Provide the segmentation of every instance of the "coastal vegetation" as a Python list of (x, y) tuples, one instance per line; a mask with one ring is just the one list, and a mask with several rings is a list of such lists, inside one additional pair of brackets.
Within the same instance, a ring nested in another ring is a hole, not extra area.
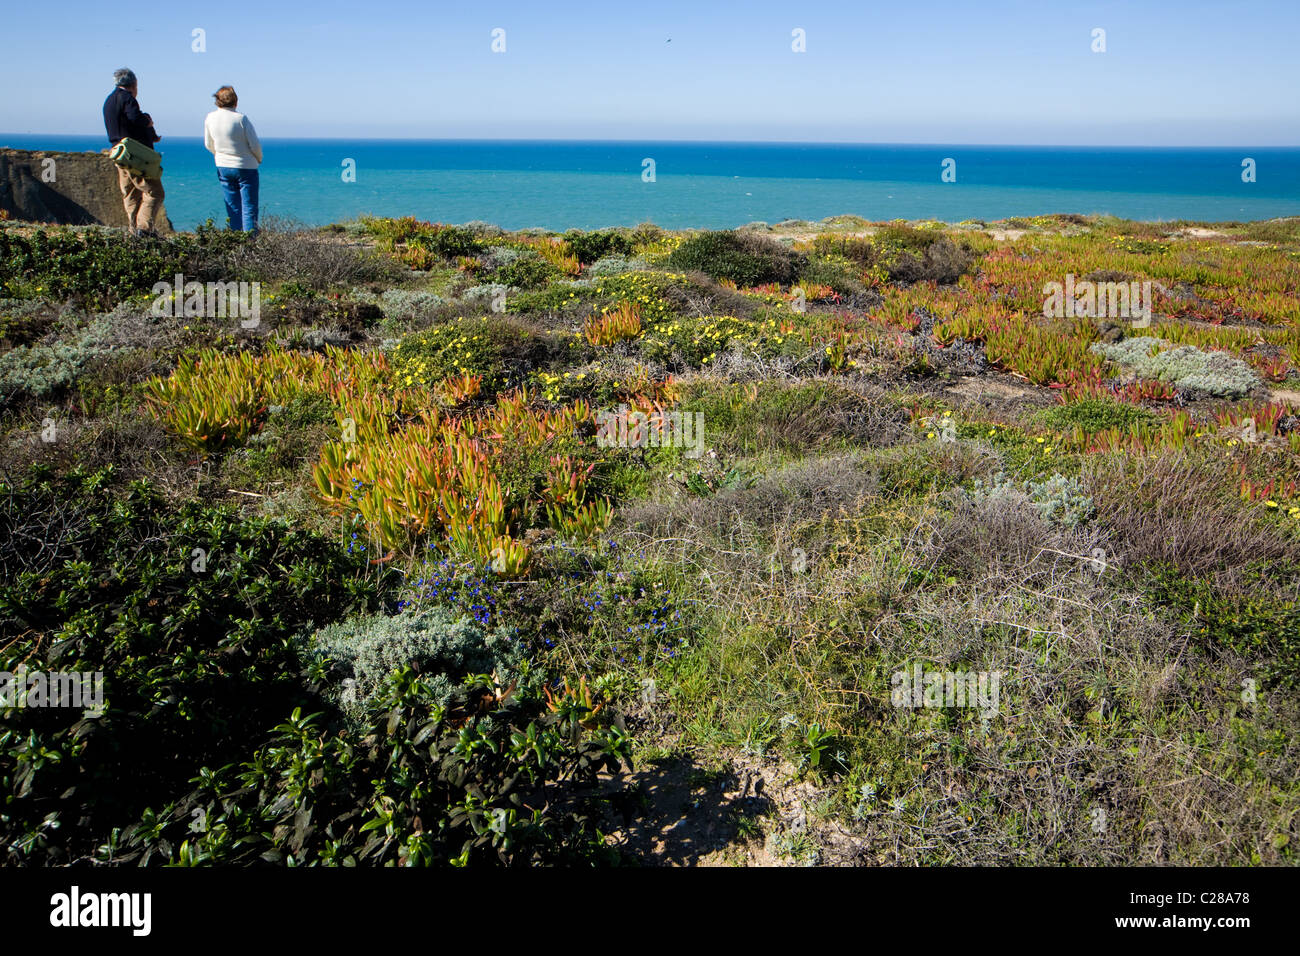
[[(136, 240), (112, 230), (0, 224), (0, 671), (103, 673), (103, 713), (0, 702), (0, 849), (7, 864), (519, 865), (544, 863), (1273, 864), (1296, 861), (1300, 790), (1300, 221), (1159, 224), (1063, 214), (992, 223), (875, 223), (853, 217), (682, 234), (651, 226), (553, 234), (373, 217), (316, 230), (271, 223), (255, 239), (214, 229)], [(894, 677), (916, 669), (1000, 674), (996, 707), (900, 706)], [(1044, 287), (1068, 279), (1151, 284), (1151, 316), (1048, 313)], [(259, 283), (260, 312), (251, 323), (200, 306), (158, 314), (155, 286), (184, 281)], [(608, 438), (599, 416), (613, 412), (654, 423), (693, 414), (704, 446)]]

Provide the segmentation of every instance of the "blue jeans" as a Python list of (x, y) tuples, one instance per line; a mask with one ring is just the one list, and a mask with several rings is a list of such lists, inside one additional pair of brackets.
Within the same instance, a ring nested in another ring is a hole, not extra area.
[(217, 175), (223, 191), (225, 205), (230, 229), (237, 231), (245, 229), (256, 233), (258, 226), (258, 209), (259, 171), (255, 169), (217, 167)]

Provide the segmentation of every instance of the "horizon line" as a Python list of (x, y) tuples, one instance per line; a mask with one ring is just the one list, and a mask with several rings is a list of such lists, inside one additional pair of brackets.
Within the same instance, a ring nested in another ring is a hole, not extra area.
[[(364, 143), (417, 142), (424, 143), (467, 143), (598, 144), (623, 143), (631, 144), (696, 145), (866, 147), (891, 146), (915, 147), (948, 146), (968, 148), (1019, 148), (1042, 149), (1118, 150), (1220, 149), (1225, 150), (1248, 149), (1300, 149), (1300, 143), (1275, 145), (1140, 144), (1082, 144), (872, 141), (730, 139), (670, 139), (487, 137), (431, 137), (409, 136), (345, 137), (329, 136), (261, 136), (267, 142), (282, 141)], [(53, 137), (106, 139), (102, 132), (90, 133), (22, 133), (0, 130), (0, 137)], [(202, 136), (170, 136), (169, 141), (202, 141)]]

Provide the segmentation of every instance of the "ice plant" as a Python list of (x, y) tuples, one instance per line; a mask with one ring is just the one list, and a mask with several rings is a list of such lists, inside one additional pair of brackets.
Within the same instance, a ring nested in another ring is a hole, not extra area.
[(539, 238), (528, 243), (541, 257), (562, 273), (569, 276), (578, 276), (581, 271), (581, 263), (577, 257), (567, 252), (567, 246), (563, 241), (552, 238)]
[(589, 317), (584, 324), (584, 334), (588, 342), (597, 346), (609, 346), (621, 341), (637, 337), (642, 331), (642, 323), (639, 308), (631, 301), (622, 301), (617, 309), (609, 313)]

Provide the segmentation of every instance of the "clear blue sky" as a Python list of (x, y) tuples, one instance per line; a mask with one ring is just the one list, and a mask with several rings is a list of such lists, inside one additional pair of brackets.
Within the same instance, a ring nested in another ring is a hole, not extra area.
[[(140, 102), (164, 136), (198, 136), (216, 86), (231, 82), (262, 137), (571, 138), (1138, 145), (1300, 145), (1300, 1), (1292, 0), (1102, 2), (913, 0), (817, 2), (673, 0), (574, 2), (407, 2), (400, 0), (125, 5), (97, 0), (5, 4), (5, 66), (20, 80), (0, 103), (0, 131), (13, 133), (102, 133), (100, 109), (115, 67), (129, 65), (141, 76)], [(191, 30), (205, 28), (207, 52), (191, 52)], [(506, 30), (506, 53), (491, 52), (491, 30)], [(1092, 53), (1092, 29), (1106, 29), (1106, 53)], [(806, 30), (807, 53), (791, 52), (793, 29)]]

